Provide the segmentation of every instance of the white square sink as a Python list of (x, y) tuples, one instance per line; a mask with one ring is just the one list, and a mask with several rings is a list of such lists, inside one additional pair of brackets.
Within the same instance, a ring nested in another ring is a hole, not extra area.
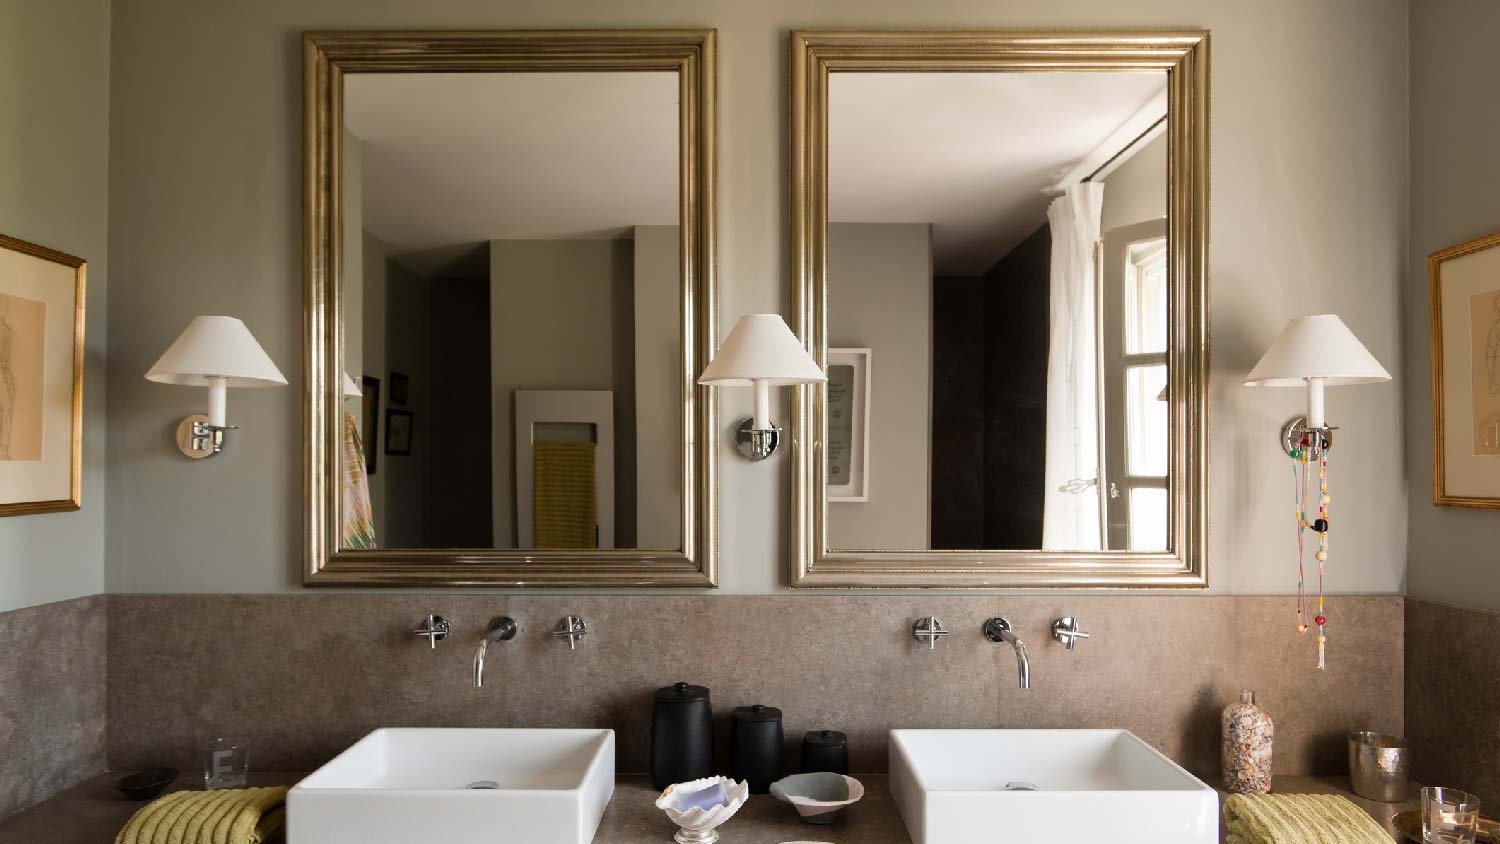
[(591, 841), (615, 787), (615, 743), (612, 729), (486, 729), (388, 728), (373, 731), (288, 791), (287, 806), (287, 844), (408, 844), (419, 841), (438, 841), (447, 844), (522, 842), (529, 844), (586, 844)]
[(1219, 803), (1216, 792), (1126, 730), (1000, 730), (894, 730), (890, 732), (889, 757), (892, 793), (914, 844), (1037, 844), (1073, 841), (1108, 841), (1114, 844), (1217, 844)]

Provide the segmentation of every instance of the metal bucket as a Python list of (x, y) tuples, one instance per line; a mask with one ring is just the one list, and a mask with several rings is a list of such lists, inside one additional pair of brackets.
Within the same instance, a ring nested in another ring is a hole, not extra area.
[(1401, 738), (1368, 731), (1348, 733), (1348, 752), (1350, 775), (1354, 792), (1361, 797), (1381, 802), (1394, 803), (1406, 800), (1410, 792), (1410, 748), (1408, 742)]

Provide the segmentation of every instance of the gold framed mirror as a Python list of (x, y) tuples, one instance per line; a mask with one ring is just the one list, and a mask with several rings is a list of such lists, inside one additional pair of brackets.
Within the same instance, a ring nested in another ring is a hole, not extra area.
[(715, 32), (711, 30), (310, 32), (304, 44), (305, 396), (306, 585), (713, 586), (717, 583), (715, 407), (706, 390), (692, 382), (715, 342)]
[(1064, 32), (838, 31), (792, 33), (790, 106), (794, 326), (830, 380), (794, 392), (790, 582), (799, 588), (1203, 588), (1207, 587), (1208, 437), (1208, 34), (1204, 32)]

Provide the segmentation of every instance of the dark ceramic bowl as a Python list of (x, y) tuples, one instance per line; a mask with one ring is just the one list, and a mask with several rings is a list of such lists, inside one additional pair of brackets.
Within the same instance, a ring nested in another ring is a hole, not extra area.
[(150, 800), (158, 796), (176, 780), (179, 771), (172, 768), (160, 767), (147, 770), (122, 778), (116, 782), (116, 787), (131, 800), (140, 801)]

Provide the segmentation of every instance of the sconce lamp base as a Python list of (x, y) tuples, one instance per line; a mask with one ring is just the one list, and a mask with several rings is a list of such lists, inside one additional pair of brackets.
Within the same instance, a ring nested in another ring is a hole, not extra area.
[(208, 417), (204, 414), (194, 414), (181, 420), (177, 428), (176, 439), (179, 450), (186, 456), (196, 460), (214, 456), (222, 451), (225, 431), (232, 429), (237, 426), (212, 426), (208, 424)]
[(1306, 416), (1298, 416), (1288, 421), (1283, 427), (1280, 434), (1280, 443), (1285, 453), (1290, 456), (1293, 451), (1301, 448), (1304, 438), (1311, 433), (1319, 434), (1319, 441), (1314, 447), (1314, 456), (1321, 450), (1331, 449), (1333, 442), (1332, 432), (1338, 429), (1334, 426), (1327, 426), (1320, 428), (1308, 428)]
[(736, 448), (742, 456), (751, 461), (758, 462), (767, 458), (773, 454), (779, 443), (781, 429), (773, 424), (769, 429), (759, 430), (754, 428), (754, 418), (745, 418), (736, 431), (735, 440)]

